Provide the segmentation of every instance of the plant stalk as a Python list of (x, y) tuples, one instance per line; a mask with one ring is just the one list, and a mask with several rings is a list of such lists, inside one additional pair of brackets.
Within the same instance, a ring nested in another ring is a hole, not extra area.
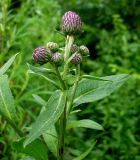
[[(58, 147), (58, 160), (63, 160), (64, 158), (64, 154), (65, 138), (66, 123), (66, 119), (67, 103), (67, 97), (66, 99), (64, 111), (60, 118), (59, 125), (60, 129), (59, 127), (59, 132)], [(71, 46), (72, 45), (74, 41), (74, 37), (73, 36), (69, 36), (68, 34), (66, 41), (65, 50), (64, 56), (65, 66), (64, 64), (63, 79), (61, 76), (57, 67), (55, 67), (57, 75), (59, 79), (63, 89), (63, 91), (66, 90), (66, 85), (64, 81), (65, 78), (68, 72), (69, 63), (67, 63), (68, 60), (70, 56), (70, 52)]]
[(66, 41), (65, 51), (64, 58), (65, 63), (63, 75), (63, 80), (67, 74), (69, 66), (69, 62), (68, 64), (67, 62), (70, 56), (70, 50), (72, 45), (74, 41), (74, 37), (73, 36), (69, 36), (68, 34)]

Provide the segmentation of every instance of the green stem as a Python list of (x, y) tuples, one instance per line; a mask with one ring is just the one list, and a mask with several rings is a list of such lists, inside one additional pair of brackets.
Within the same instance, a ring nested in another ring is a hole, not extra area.
[(66, 123), (66, 111), (67, 99), (66, 101), (64, 111), (61, 117), (60, 118), (60, 122), (59, 135), (58, 150), (58, 160), (63, 160), (64, 154), (65, 141), (65, 137)]
[(66, 86), (62, 78), (57, 66), (55, 65), (54, 65), (56, 73), (62, 86), (62, 89), (65, 90), (66, 90)]
[(69, 104), (67, 108), (67, 116), (69, 114), (72, 108), (72, 106), (74, 99), (76, 91), (80, 77), (80, 64), (78, 64), (76, 71), (76, 77), (77, 75), (76, 80), (73, 87), (72, 92), (71, 98)]
[[(63, 160), (64, 151), (64, 147), (65, 141), (64, 143), (65, 136), (66, 122), (66, 112), (67, 102), (67, 98), (66, 100), (64, 110), (64, 111), (61, 116), (60, 118), (59, 125), (59, 131), (58, 146), (58, 152), (57, 150), (58, 154), (57, 152), (58, 156), (58, 160)], [(56, 65), (52, 65), (55, 67), (56, 74), (61, 84), (63, 92), (64, 91), (66, 90), (66, 85), (62, 78), (57, 66)]]
[(0, 113), (11, 126), (16, 132), (20, 137), (24, 136), (24, 134), (22, 132), (12, 120), (4, 114), (2, 114), (4, 113), (0, 111)]
[(66, 44), (65, 48), (64, 61), (66, 62), (64, 68), (63, 77), (64, 79), (68, 71), (69, 66), (69, 62), (68, 64), (67, 62), (70, 56), (70, 49), (74, 41), (74, 37), (72, 36), (67, 36)]
[[(58, 147), (58, 160), (63, 160), (64, 156), (64, 149), (65, 141), (64, 143), (65, 137), (66, 123), (66, 119), (67, 103), (67, 97), (66, 99), (64, 111), (60, 118), (59, 129)], [(63, 78), (62, 78), (58, 69), (55, 65), (55, 68), (56, 72), (62, 86), (62, 90), (65, 91), (67, 88), (65, 83), (64, 80), (68, 72), (69, 64), (70, 63), (67, 63), (68, 60), (70, 56), (70, 51), (71, 45), (72, 45), (74, 41), (74, 37), (72, 36), (67, 36), (65, 48), (64, 61), (65, 61), (63, 74)]]

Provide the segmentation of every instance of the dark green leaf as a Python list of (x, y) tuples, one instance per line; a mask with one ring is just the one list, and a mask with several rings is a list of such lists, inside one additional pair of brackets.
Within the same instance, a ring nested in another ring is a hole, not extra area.
[(18, 141), (13, 144), (14, 147), (18, 153), (23, 153), (36, 159), (37, 160), (47, 160), (48, 158), (48, 153), (46, 147), (41, 141), (37, 139), (28, 145), (24, 148), (23, 145), (24, 139), (22, 139)]

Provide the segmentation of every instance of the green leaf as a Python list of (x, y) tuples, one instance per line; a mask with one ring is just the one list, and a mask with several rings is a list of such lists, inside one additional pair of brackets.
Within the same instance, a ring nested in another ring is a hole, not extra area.
[(52, 74), (50, 73), (55, 74), (53, 70), (51, 69), (49, 69), (41, 67), (36, 67), (31, 65), (27, 63), (28, 66), (30, 71), (33, 72), (41, 74), (49, 74), (47, 73)]
[(126, 74), (118, 74), (120, 75), (115, 75), (103, 77), (101, 78), (109, 81), (104, 81), (88, 79), (81, 80), (78, 85), (74, 101), (74, 106), (78, 106), (80, 104), (84, 103), (93, 102), (101, 99), (107, 96), (108, 96), (117, 89), (128, 79), (128, 75)]
[(7, 71), (14, 61), (18, 53), (16, 54), (9, 59), (0, 69), (0, 77), (2, 75)]
[(42, 77), (46, 80), (52, 84), (57, 88), (60, 88), (58, 84), (56, 82), (49, 78), (44, 74), (42, 73), (45, 72), (47, 73), (47, 70), (50, 70), (48, 69), (35, 67), (28, 64), (28, 66), (30, 69), (28, 71), (29, 73)]
[(9, 86), (8, 77), (7, 75), (4, 75), (0, 76), (0, 110), (3, 114), (11, 119), (12, 119), (12, 118), (16, 111), (15, 110), (14, 100), (10, 89)]
[(96, 143), (95, 141), (92, 146), (91, 144), (91, 147), (79, 156), (78, 157), (73, 159), (74, 160), (83, 160), (92, 150)]
[(46, 106), (46, 110), (40, 113), (40, 114), (36, 120), (36, 121), (33, 125), (31, 130), (26, 140), (25, 141), (24, 146), (25, 146), (32, 142), (33, 141), (46, 131), (48, 130), (54, 125), (61, 115), (64, 109), (65, 104), (65, 100), (66, 98), (64, 93), (60, 91), (56, 91), (50, 98), (47, 103)]
[(33, 98), (34, 98), (36, 102), (42, 106), (45, 106), (46, 105), (46, 101), (42, 98), (39, 96), (35, 94), (33, 94)]
[(81, 120), (75, 121), (70, 121), (68, 122), (67, 129), (79, 127), (90, 128), (90, 129), (103, 130), (103, 127), (99, 124), (98, 123), (91, 120), (85, 119)]
[(13, 145), (14, 147), (18, 153), (23, 153), (36, 159), (37, 160), (47, 160), (48, 158), (48, 153), (46, 147), (41, 141), (42, 140), (37, 139), (24, 148), (23, 145), (24, 140), (22, 137), (22, 139), (16, 142), (15, 141)]
[(84, 75), (80, 77), (82, 78), (95, 80), (106, 81), (110, 81), (111, 83), (111, 81), (106, 79), (103, 77), (98, 77), (90, 75)]
[(43, 135), (44, 140), (46, 143), (49, 149), (54, 155), (55, 156), (57, 156), (57, 150), (58, 138), (56, 130), (54, 126), (52, 128), (47, 131), (44, 132)]

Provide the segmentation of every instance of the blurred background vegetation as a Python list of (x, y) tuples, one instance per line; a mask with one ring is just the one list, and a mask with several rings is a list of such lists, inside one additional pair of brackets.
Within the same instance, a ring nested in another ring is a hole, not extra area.
[[(102, 76), (120, 73), (126, 73), (131, 75), (131, 77), (127, 83), (118, 91), (105, 99), (92, 104), (79, 106), (81, 110), (74, 119), (88, 118), (94, 120), (103, 125), (105, 130), (103, 132), (84, 129), (76, 129), (68, 132), (68, 136), (66, 141), (70, 151), (75, 155), (89, 147), (93, 140), (97, 140), (96, 146), (86, 159), (89, 160), (140, 160), (140, 75), (140, 0), (134, 0), (77, 0), (1, 0), (0, 3), (0, 67), (15, 53), (20, 52), (14, 64), (9, 72), (11, 88), (16, 101), (16, 105), (18, 112), (18, 116), (17, 123), (20, 127), (24, 128), (30, 125), (38, 114), (40, 110), (40, 105), (36, 103), (33, 94), (36, 94), (43, 97), (46, 101), (51, 92), (47, 89), (51, 87), (45, 84), (44, 80), (33, 75), (29, 75), (27, 71), (27, 63), (32, 63), (32, 52), (34, 48), (44, 45), (49, 41), (59, 42), (59, 44), (63, 46), (64, 37), (57, 33), (60, 29), (60, 23), (61, 17), (65, 11), (71, 10), (79, 13), (84, 23), (84, 31), (76, 40), (78, 44), (86, 44), (90, 50), (90, 56), (87, 61), (82, 64), (82, 72), (85, 73), (97, 76)], [(12, 143), (16, 137), (14, 132), (6, 123), (2, 117), (0, 117), (0, 160), (15, 160), (21, 156), (16, 153), (12, 145)]]

